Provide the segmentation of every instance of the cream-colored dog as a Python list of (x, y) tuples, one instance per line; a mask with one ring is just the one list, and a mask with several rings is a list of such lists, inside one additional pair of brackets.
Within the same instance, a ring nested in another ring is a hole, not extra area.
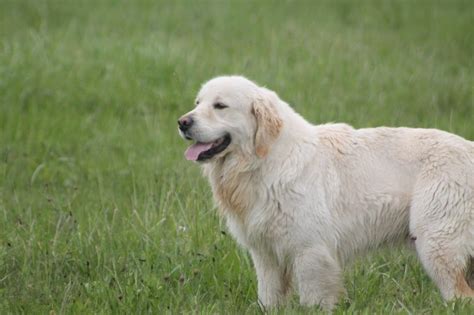
[(357, 253), (397, 239), (410, 238), (414, 241), (418, 255), (426, 271), (439, 288), (443, 297), (448, 300), (457, 297), (474, 297), (473, 284), (474, 254), (474, 143), (453, 134), (434, 129), (386, 128), (355, 129), (345, 124), (311, 125), (273, 92), (242, 77), (229, 76), (215, 78), (204, 84), (196, 99), (196, 107), (178, 120), (181, 136), (196, 142), (184, 153), (187, 159), (199, 162), (210, 182), (215, 200), (226, 219), (229, 229), (238, 242), (250, 251), (258, 278), (258, 297), (263, 306), (272, 306), (282, 303), (292, 284), (297, 288), (301, 303), (305, 305), (319, 304), (330, 310), (344, 293), (342, 270), (345, 264)]

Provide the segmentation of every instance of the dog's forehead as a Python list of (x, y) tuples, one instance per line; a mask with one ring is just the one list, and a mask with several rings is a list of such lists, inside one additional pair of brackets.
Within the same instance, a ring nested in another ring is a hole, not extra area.
[(211, 102), (229, 100), (241, 100), (245, 98), (251, 97), (256, 87), (252, 82), (246, 79), (238, 77), (225, 77), (213, 79), (204, 84), (198, 93), (196, 100), (198, 102), (206, 101), (207, 102)]

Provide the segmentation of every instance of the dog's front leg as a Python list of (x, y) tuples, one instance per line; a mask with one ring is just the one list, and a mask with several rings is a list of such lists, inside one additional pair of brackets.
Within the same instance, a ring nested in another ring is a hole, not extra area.
[(258, 298), (260, 303), (265, 307), (273, 307), (282, 304), (288, 291), (290, 284), (290, 276), (288, 270), (283, 266), (279, 266), (275, 258), (274, 258), (269, 255), (252, 250), (251, 254), (256, 271), (258, 283)]
[(302, 305), (310, 306), (319, 304), (324, 310), (331, 310), (339, 300), (340, 296), (344, 294), (345, 290), (343, 285), (342, 272), (341, 268), (337, 260), (333, 258), (325, 246), (308, 248), (301, 251), (296, 257), (294, 265), (296, 279), (298, 283), (298, 288), (300, 299)]

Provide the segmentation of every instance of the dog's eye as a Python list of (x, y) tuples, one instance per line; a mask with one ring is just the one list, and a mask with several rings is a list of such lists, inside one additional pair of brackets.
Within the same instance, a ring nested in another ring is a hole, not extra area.
[(212, 106), (216, 109), (224, 109), (228, 107), (227, 105), (220, 103), (216, 103)]

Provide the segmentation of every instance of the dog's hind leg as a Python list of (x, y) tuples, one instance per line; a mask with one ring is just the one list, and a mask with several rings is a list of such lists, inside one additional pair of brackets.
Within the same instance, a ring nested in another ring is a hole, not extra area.
[(439, 288), (444, 299), (449, 300), (457, 297), (462, 298), (467, 297), (474, 298), (474, 292), (467, 281), (472, 282), (472, 272), (469, 276), (467, 273), (468, 271), (467, 257), (457, 245), (445, 239), (440, 238), (440, 234), (421, 233), (417, 233), (416, 247), (418, 255), (426, 271)]
[(469, 242), (472, 241), (470, 234), (474, 223), (472, 219), (472, 205), (469, 192), (464, 191), (460, 184), (438, 181), (426, 182), (415, 192), (410, 212), (410, 233), (416, 237), (415, 245), (418, 255), (426, 271), (439, 288), (444, 299), (449, 300), (456, 298), (474, 298), (474, 291), (470, 286), (467, 277), (471, 258)]

